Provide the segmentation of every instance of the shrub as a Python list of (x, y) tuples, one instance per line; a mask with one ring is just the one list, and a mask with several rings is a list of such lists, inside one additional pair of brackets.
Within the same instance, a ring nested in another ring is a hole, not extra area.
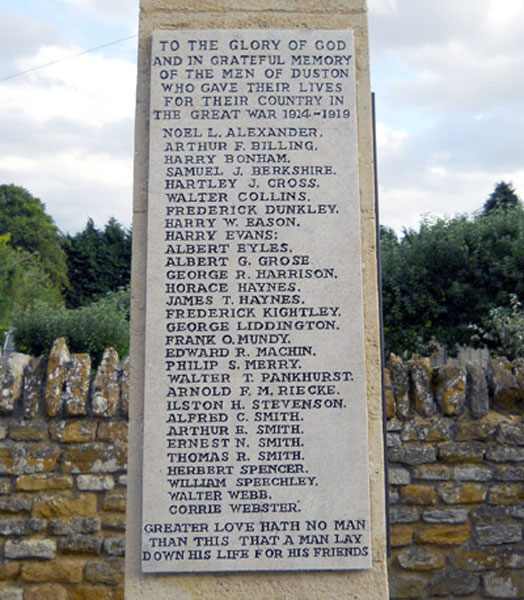
[(482, 327), (478, 328), (479, 337), (490, 349), (494, 353), (505, 356), (511, 360), (524, 356), (524, 307), (515, 294), (511, 294), (510, 299), (510, 305), (493, 308), (489, 313), (489, 317), (485, 321)]
[(115, 348), (121, 358), (125, 357), (129, 352), (129, 289), (111, 293), (91, 305), (72, 310), (67, 309), (63, 305), (51, 306), (39, 300), (34, 301), (27, 309), (16, 314), (13, 320), (15, 332), (15, 346), (18, 351), (34, 355), (48, 355), (55, 338), (64, 337), (71, 352), (90, 354), (94, 366), (99, 364), (104, 350), (109, 347)]

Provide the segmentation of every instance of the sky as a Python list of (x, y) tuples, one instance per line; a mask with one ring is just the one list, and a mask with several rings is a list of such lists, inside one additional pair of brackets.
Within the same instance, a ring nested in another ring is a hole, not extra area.
[[(405, 228), (416, 228), (427, 215), (447, 216), (479, 210), (499, 180), (511, 182), (524, 200), (524, 52), (522, 48), (524, 0), (368, 0), (369, 8), (372, 87), (376, 100), (380, 221), (400, 233)], [(82, 229), (90, 217), (101, 228), (111, 216), (127, 227), (131, 225), (134, 109), (135, 105), (138, 0), (0, 0), (0, 182), (23, 186), (42, 201), (62, 232), (73, 234)]]

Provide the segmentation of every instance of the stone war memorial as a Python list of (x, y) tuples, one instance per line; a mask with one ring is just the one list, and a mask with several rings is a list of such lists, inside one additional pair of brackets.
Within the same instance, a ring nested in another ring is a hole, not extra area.
[(324, 2), (229, 0), (141, 0), (135, 167), (134, 242), (129, 471), (126, 553), (126, 599), (288, 599), (344, 598), (374, 600), (387, 598), (383, 440), (373, 159), (367, 37), (367, 13), (365, 0), (328, 0)]

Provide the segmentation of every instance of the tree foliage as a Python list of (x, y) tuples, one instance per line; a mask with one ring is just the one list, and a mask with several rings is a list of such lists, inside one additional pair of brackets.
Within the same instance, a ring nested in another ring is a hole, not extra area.
[(49, 276), (44, 270), (36, 255), (21, 249), (13, 249), (10, 244), (10, 234), (0, 235), (0, 329), (4, 331), (9, 328), (12, 316), (15, 310), (27, 307), (37, 296), (52, 304), (56, 304), (60, 298), (58, 291), (52, 284)]
[(391, 230), (381, 229), (381, 239), (383, 303), (386, 349), (400, 354), (430, 353), (437, 342), (452, 350), (458, 345), (479, 343), (475, 333), (488, 317), (491, 309), (508, 304), (511, 292), (520, 299), (524, 299), (524, 211), (520, 203), (500, 210), (490, 210), (472, 218), (463, 215), (448, 219), (428, 218), (422, 222), (418, 231), (408, 230), (400, 240)]
[(520, 200), (516, 194), (512, 185), (503, 181), (497, 183), (494, 190), (485, 203), (483, 209), (483, 214), (486, 215), (495, 210), (502, 209), (515, 208), (520, 205)]
[(44, 272), (48, 274), (50, 282), (58, 291), (62, 291), (68, 284), (66, 260), (66, 256), (61, 245), (62, 236), (51, 217), (45, 212), (45, 208), (42, 202), (33, 196), (24, 188), (13, 185), (0, 185), (0, 235), (10, 234), (10, 243), (13, 248), (36, 256)]
[(83, 230), (74, 236), (68, 235), (64, 247), (67, 254), (67, 263), (69, 271), (70, 286), (66, 294), (67, 305), (72, 308), (83, 306), (100, 297), (107, 292), (116, 290), (129, 284), (130, 280), (131, 260), (131, 232), (123, 227), (113, 218), (108, 221), (103, 230), (98, 229), (90, 218)]
[(502, 306), (491, 309), (487, 318), (484, 322), (483, 326), (478, 328), (479, 339), (489, 348), (495, 349), (495, 351), (511, 360), (524, 356), (524, 305), (520, 302), (515, 294), (510, 294), (509, 306)]
[(64, 337), (70, 350), (75, 353), (90, 353), (94, 367), (100, 362), (104, 350), (109, 347), (115, 348), (122, 359), (129, 353), (129, 288), (115, 292), (111, 292), (92, 304), (75, 309), (68, 309), (62, 304), (53, 306), (39, 299), (35, 301), (14, 316), (13, 323), (15, 330), (15, 346), (18, 351), (37, 356), (48, 355), (55, 339), (59, 337)]

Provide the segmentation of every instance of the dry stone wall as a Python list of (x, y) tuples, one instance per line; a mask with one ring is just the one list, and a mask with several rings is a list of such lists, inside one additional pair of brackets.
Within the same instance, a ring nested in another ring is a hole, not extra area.
[(121, 364), (115, 350), (107, 350), (95, 375), (91, 377), (91, 361), (88, 355), (70, 355), (63, 338), (55, 342), (48, 360), (15, 354), (0, 360), (0, 540), (0, 600), (123, 600), (123, 590), (127, 432), (128, 381), (127, 362)]
[(389, 469), (391, 559), (389, 567), (390, 597), (396, 599), (439, 599), (524, 598), (524, 360), (511, 364), (505, 357), (490, 360), (487, 370), (474, 365), (463, 367), (448, 366), (432, 369), (428, 359), (414, 359), (406, 363), (392, 356), (385, 372), (388, 459)]
[[(524, 598), (524, 361), (491, 360), (487, 370), (474, 365), (432, 368), (426, 358), (404, 362), (392, 356), (385, 371), (385, 386), (389, 469), (391, 558), (389, 572), (391, 599), (443, 599)], [(94, 377), (89, 356), (70, 354), (63, 340), (57, 340), (48, 360), (15, 354), (0, 361), (0, 600), (123, 600), (123, 590), (128, 390), (128, 363), (121, 363), (115, 351), (108, 349)]]

